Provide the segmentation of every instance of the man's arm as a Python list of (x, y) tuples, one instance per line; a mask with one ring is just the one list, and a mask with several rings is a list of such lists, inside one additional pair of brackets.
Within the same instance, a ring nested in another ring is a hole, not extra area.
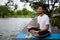
[(33, 33), (40, 33), (38, 32), (48, 31), (49, 27), (49, 24), (46, 24), (46, 27), (42, 30), (36, 31)]
[(39, 28), (39, 23), (37, 23), (37, 24), (33, 26), (29, 26), (27, 27), (28, 29), (33, 28)]
[(32, 28), (39, 28), (39, 23), (37, 23), (37, 24), (31, 27)]
[(49, 27), (49, 24), (44, 25), (46, 26), (43, 30), (39, 30), (39, 32), (46, 31), (48, 31)]

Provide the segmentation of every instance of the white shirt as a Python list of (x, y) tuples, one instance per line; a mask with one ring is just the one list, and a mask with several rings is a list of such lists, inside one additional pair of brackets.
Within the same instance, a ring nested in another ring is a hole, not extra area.
[[(40, 29), (43, 30), (46, 26), (44, 25), (49, 24), (50, 24), (49, 21), (49, 17), (45, 14), (42, 16), (39, 15), (37, 18), (37, 23), (39, 23)], [(51, 32), (50, 26), (49, 25), (49, 30), (47, 30)]]

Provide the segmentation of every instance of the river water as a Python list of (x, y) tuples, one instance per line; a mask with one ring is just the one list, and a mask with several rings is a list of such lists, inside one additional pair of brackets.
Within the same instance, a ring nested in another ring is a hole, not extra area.
[(24, 29), (27, 25), (32, 19), (33, 18), (0, 18), (0, 35), (7, 36), (15, 34), (15, 35), (19, 33), (23, 33), (27, 31), (25, 30), (26, 31), (21, 31), (24, 30)]

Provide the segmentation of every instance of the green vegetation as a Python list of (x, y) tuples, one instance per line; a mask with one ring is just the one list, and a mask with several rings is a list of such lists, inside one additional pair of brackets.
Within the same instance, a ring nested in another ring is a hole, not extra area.
[(53, 9), (53, 13), (59, 14), (60, 12), (60, 6), (54, 10)]
[(37, 16), (38, 14), (34, 12), (32, 12), (24, 8), (21, 10), (15, 10), (17, 11), (13, 10), (13, 11), (8, 9), (6, 6), (0, 6), (0, 18), (7, 18), (11, 17), (20, 18), (29, 18)]
[(57, 26), (60, 30), (60, 19), (58, 18), (52, 18), (50, 19), (52, 27), (53, 26)]
[(0, 17), (4, 17), (3, 18), (6, 16), (8, 16), (9, 11), (7, 7), (5, 6), (0, 6)]

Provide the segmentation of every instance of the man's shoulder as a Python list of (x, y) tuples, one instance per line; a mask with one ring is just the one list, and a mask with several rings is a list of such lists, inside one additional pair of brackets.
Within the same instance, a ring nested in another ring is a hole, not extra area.
[[(50, 17), (46, 14), (44, 14), (44, 17), (48, 18)], [(36, 16), (35, 18), (40, 18), (40, 16)]]
[(49, 18), (49, 16), (45, 14), (44, 13), (44, 17)]
[(44, 16), (48, 17), (47, 13), (46, 15), (45, 13)]

